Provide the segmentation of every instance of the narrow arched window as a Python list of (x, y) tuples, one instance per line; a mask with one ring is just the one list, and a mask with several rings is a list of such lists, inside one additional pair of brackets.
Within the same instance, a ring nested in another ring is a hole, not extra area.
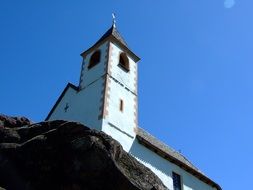
[(92, 68), (93, 67), (99, 63), (100, 61), (101, 54), (100, 50), (98, 50), (94, 52), (91, 57), (89, 62), (88, 69)]
[(126, 54), (127, 53), (121, 53), (119, 59), (119, 66), (121, 67), (128, 72), (129, 70), (129, 60)]

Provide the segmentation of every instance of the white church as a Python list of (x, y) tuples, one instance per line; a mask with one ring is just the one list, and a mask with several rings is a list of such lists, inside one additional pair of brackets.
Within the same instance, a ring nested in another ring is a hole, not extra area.
[(54, 120), (61, 119), (81, 122), (85, 126), (102, 131), (116, 139), (123, 146), (124, 150), (132, 155), (140, 162), (152, 170), (162, 181), (169, 190), (221, 190), (220, 186), (204, 174), (180, 153), (174, 150), (154, 137), (138, 126), (138, 92), (137, 88), (138, 80), (138, 62), (140, 58), (128, 48), (127, 44), (118, 32), (114, 22), (112, 27), (91, 47), (82, 53), (82, 63), (80, 79), (78, 86), (68, 83), (45, 120)]

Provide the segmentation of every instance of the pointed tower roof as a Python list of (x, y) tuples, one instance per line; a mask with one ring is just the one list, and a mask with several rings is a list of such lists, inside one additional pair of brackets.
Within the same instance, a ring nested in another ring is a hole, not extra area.
[(140, 60), (140, 58), (131, 51), (128, 46), (126, 42), (122, 36), (121, 36), (116, 27), (114, 23), (102, 36), (95, 44), (88, 49), (82, 53), (81, 52), (81, 56), (84, 56), (98, 46), (107, 40), (109, 40), (115, 43), (119, 46), (135, 60), (136, 62)]
[(127, 47), (127, 44), (116, 28), (113, 24), (112, 26), (97, 42), (97, 43), (104, 40), (106, 38), (111, 35), (117, 39), (119, 41), (125, 46)]

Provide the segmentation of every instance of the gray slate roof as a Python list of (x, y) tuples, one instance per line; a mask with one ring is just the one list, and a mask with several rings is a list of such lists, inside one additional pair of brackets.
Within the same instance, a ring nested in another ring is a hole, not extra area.
[(97, 42), (95, 43), (99, 43), (99, 42), (104, 40), (106, 38), (111, 35), (117, 39), (119, 41), (125, 46), (128, 47), (126, 42), (122, 36), (120, 34), (116, 28), (117, 27), (112, 26)]
[(137, 138), (139, 142), (145, 146), (171, 162), (177, 165), (193, 175), (201, 180), (206, 183), (212, 186), (212, 187), (216, 187), (217, 190), (221, 190), (221, 187), (216, 183), (209, 178), (204, 174), (195, 166), (184, 156), (159, 140), (147, 132), (143, 129), (138, 127), (137, 134)]
[(152, 144), (153, 145), (169, 155), (173, 157), (182, 162), (188, 166), (200, 172), (200, 170), (196, 167), (185, 157), (177, 151), (173, 149), (156, 138), (147, 132), (143, 129), (142, 128), (138, 128), (138, 133), (136, 134)]

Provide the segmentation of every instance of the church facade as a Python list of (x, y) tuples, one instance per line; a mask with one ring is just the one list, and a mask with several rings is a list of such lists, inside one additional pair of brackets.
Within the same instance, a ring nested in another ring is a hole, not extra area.
[(52, 120), (61, 119), (80, 122), (86, 126), (95, 129), (100, 130), (111, 136), (119, 142), (120, 142), (124, 150), (129, 153), (155, 173), (170, 190), (221, 190), (219, 185), (205, 175), (180, 153), (174, 150), (157, 139), (138, 126), (138, 92), (137, 88), (138, 82), (138, 62), (140, 58), (128, 48), (127, 44), (118, 31), (114, 24), (94, 45), (81, 54), (83, 60), (82, 63), (80, 78), (78, 87), (69, 82), (45, 120)]

